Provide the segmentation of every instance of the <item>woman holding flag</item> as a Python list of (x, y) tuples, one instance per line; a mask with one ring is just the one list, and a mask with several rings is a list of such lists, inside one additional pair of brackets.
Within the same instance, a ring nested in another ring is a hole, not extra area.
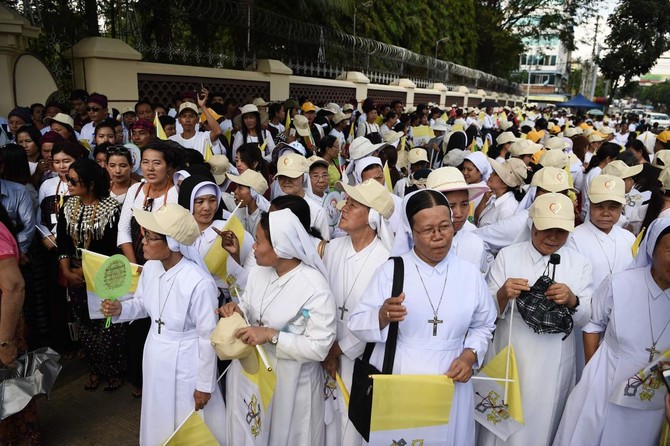
[(81, 261), (81, 250), (85, 249), (109, 256), (119, 253), (116, 244), (119, 213), (118, 201), (109, 196), (108, 185), (102, 169), (92, 160), (83, 157), (70, 165), (66, 178), (70, 197), (61, 208), (57, 226), (59, 261), (61, 271), (68, 284), (68, 295), (78, 323), (78, 333), (85, 352), (90, 374), (89, 380), (85, 385), (86, 390), (93, 391), (97, 389), (103, 376), (108, 379), (108, 385), (103, 389), (109, 393), (121, 387), (126, 368), (124, 351), (126, 326), (122, 324), (105, 329), (103, 319), (90, 320), (88, 298)]
[(266, 412), (254, 403), (259, 392), (243, 390), (252, 387), (248, 382), (251, 378), (242, 368), (240, 361), (235, 360), (228, 375), (227, 390), (229, 444), (240, 445), (269, 444), (275, 446), (302, 445), (324, 445), (325, 428), (324, 423), (323, 372), (321, 366), (335, 338), (336, 328), (336, 308), (326, 277), (327, 272), (315, 249), (314, 244), (297, 217), (288, 208), (273, 212), (262, 214), (258, 228), (254, 252), (258, 266), (251, 270), (247, 288), (239, 303), (228, 303), (219, 312), (226, 318), (236, 311), (244, 316), (251, 325), (237, 331), (236, 336), (248, 345), (262, 346), (276, 375), (276, 385)]
[(215, 183), (203, 176), (193, 175), (183, 180), (179, 189), (179, 204), (186, 209), (190, 210), (198, 225), (200, 233), (194, 244), (203, 259), (217, 286), (224, 294), (224, 299), (220, 299), (220, 305), (230, 297), (239, 302), (239, 294), (246, 286), (248, 272), (244, 268), (244, 262), (252, 251), (253, 237), (245, 231), (238, 217), (233, 213), (227, 221), (222, 219), (221, 212), (221, 190)]

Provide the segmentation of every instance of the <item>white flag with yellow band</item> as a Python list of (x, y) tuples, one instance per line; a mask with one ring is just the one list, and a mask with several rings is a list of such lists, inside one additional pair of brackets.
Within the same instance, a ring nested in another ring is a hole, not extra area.
[[(205, 264), (209, 272), (218, 279), (231, 286), (236, 282), (235, 278), (228, 278), (227, 263), (230, 254), (221, 246), (221, 237), (218, 236), (204, 258)], [(239, 207), (239, 205), (228, 219), (221, 232), (232, 231), (238, 240), (240, 249), (244, 243), (245, 235), (245, 230), (240, 220), (236, 217), (235, 212)]]
[(91, 319), (101, 319), (105, 317), (100, 310), (100, 304), (102, 299), (116, 299), (121, 301), (131, 299), (136, 289), (141, 271), (141, 266), (130, 262), (122, 255), (109, 256), (86, 250), (82, 250), (82, 267), (87, 291), (89, 315)]
[(454, 395), (454, 382), (445, 375), (389, 375), (381, 374), (372, 376), (374, 384), (370, 430), (370, 444), (378, 445), (443, 445), (447, 434), (447, 427)]

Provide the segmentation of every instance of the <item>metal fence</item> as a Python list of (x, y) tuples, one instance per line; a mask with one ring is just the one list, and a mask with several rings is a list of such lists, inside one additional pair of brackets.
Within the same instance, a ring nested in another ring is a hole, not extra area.
[[(258, 59), (271, 58), (281, 60), (297, 75), (333, 79), (345, 71), (360, 71), (374, 83), (387, 84), (400, 78), (410, 78), (420, 89), (436, 82), (444, 83), (450, 90), (459, 85), (514, 94), (518, 93), (518, 85), (486, 73), (450, 62), (418, 54), (403, 48), (290, 18), (246, 3), (233, 0), (173, 0), (169, 2), (157, 2), (151, 6), (173, 16), (199, 20), (210, 25), (216, 24), (217, 38), (208, 42), (188, 41), (173, 39), (159, 43), (154, 36), (148, 36), (138, 24), (143, 13), (134, 0), (119, 2), (114, 36), (122, 39), (140, 52), (146, 61), (225, 68), (242, 68), (255, 65)], [(64, 42), (53, 35), (47, 35), (33, 46), (53, 70), (54, 76), (61, 86), (71, 72), (68, 66), (68, 51), (74, 42)], [(24, 4), (34, 5), (30, 11), (20, 11), (37, 26), (42, 15), (34, 11), (41, 0), (25, 0)]]

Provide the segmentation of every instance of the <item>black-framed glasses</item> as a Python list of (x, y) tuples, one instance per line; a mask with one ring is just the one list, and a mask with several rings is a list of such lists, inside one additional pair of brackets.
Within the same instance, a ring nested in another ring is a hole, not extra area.
[(76, 180), (72, 178), (68, 175), (66, 175), (65, 178), (67, 183), (71, 184), (72, 186), (76, 186), (82, 182), (81, 180)]
[(102, 109), (99, 107), (87, 107), (87, 111), (91, 111), (96, 112), (100, 111)]
[(130, 150), (126, 147), (122, 145), (112, 145), (114, 146), (109, 146), (105, 152), (109, 155), (124, 155), (130, 153)]

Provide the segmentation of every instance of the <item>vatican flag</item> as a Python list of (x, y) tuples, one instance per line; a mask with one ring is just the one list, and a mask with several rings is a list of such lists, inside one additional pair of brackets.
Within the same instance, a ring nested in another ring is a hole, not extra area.
[(388, 161), (386, 161), (383, 168), (383, 173), (385, 181), (385, 184), (389, 192), (393, 193), (393, 186), (389, 168), (388, 165)]
[(161, 140), (168, 140), (168, 138), (165, 132), (159, 119), (158, 115), (155, 115), (154, 121), (154, 125), (156, 129), (156, 136)]
[(634, 258), (637, 254), (641, 243), (644, 238), (645, 232), (646, 232), (646, 228), (642, 228), (635, 241), (631, 249), (632, 249), (632, 254)]
[(190, 415), (162, 446), (218, 446), (219, 444), (217, 440), (204, 422), (201, 416), (196, 411), (192, 411)]
[[(225, 283), (229, 282), (227, 271), (227, 264), (229, 253), (221, 245), (221, 237), (218, 236), (205, 256), (204, 261), (207, 268), (210, 273), (218, 278)], [(228, 219), (221, 232), (230, 230), (234, 233), (238, 240), (240, 249), (244, 242), (245, 234), (245, 230), (241, 222), (235, 214), (235, 211), (240, 207), (238, 206)]]
[[(233, 360), (231, 371), (233, 379), (228, 381), (226, 385), (232, 385), (235, 389), (227, 401), (227, 410), (232, 411), (234, 418), (238, 419), (238, 422), (231, 423), (228, 434), (231, 439), (230, 445), (249, 446), (267, 445), (269, 440), (270, 421), (272, 412), (272, 403), (277, 381), (275, 372), (264, 367), (257, 348), (250, 354), (255, 355), (258, 366), (256, 373), (249, 373), (241, 365), (240, 360)], [(289, 428), (280, 425), (278, 429)]]
[(517, 366), (513, 346), (508, 345), (486, 364), (472, 380), (475, 394), (475, 420), (504, 441), (523, 426), (524, 421)]
[(374, 384), (370, 431), (370, 445), (444, 445), (454, 393), (454, 382), (445, 375), (389, 375), (381, 374), (372, 376)]

